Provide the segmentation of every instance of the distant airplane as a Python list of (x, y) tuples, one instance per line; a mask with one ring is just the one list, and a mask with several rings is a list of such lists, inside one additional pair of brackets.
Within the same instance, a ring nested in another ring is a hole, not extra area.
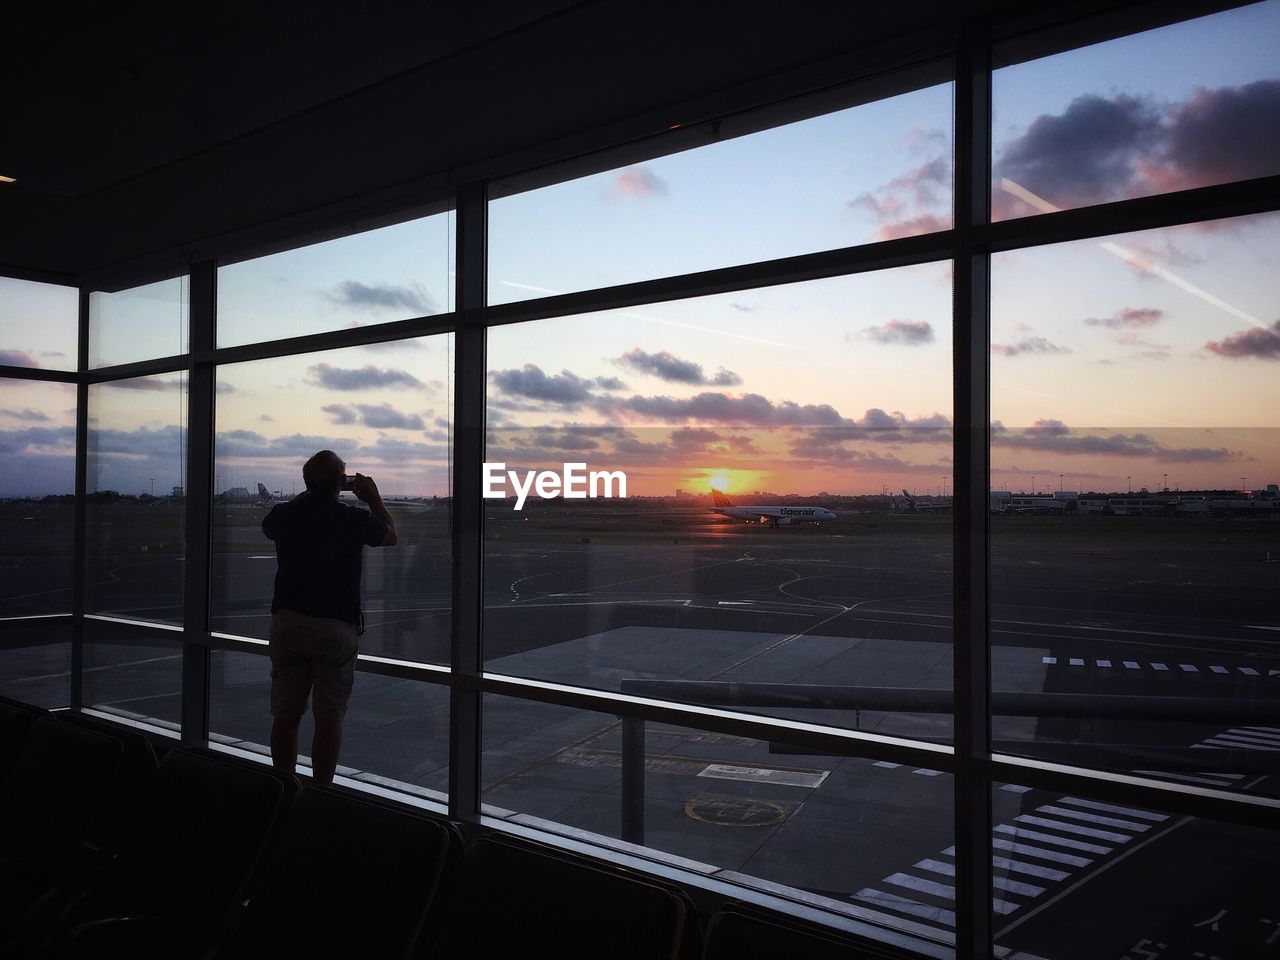
[(910, 513), (941, 512), (948, 512), (952, 510), (953, 505), (950, 500), (939, 501), (933, 500), (922, 501), (916, 499), (904, 488), (902, 492), (906, 500), (903, 510)]
[(752, 522), (767, 523), (774, 527), (791, 525), (795, 523), (818, 523), (836, 519), (836, 514), (828, 509), (820, 507), (804, 507), (771, 505), (757, 506), (737, 506), (722, 492), (712, 489), (713, 504), (713, 512), (730, 518)]
[(258, 494), (257, 504), (261, 506), (268, 507), (272, 506), (277, 502), (276, 498), (265, 486), (262, 482), (257, 482)]

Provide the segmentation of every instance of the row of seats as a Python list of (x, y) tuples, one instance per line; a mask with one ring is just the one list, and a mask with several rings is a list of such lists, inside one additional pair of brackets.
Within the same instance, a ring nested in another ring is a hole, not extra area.
[(344, 788), (307, 786), (262, 764), (199, 748), (174, 748), (159, 761), (150, 741), (138, 732), (73, 713), (51, 715), (0, 699), (0, 956), (22, 958), (215, 958), (219, 960), (290, 957), (443, 960), (528, 957), (688, 960), (796, 956), (827, 960), (865, 960), (890, 954), (743, 904), (721, 909), (703, 928), (688, 894), (678, 887), (542, 845), (491, 833), (465, 842), (461, 825)]

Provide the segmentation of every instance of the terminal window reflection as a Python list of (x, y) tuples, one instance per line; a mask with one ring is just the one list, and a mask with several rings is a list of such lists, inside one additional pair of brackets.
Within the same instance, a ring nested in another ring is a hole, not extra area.
[(183, 615), (184, 521), (186, 458), (186, 374), (174, 373), (90, 385), (87, 480), (86, 611), (181, 625)]
[(0, 618), (70, 612), (74, 524), (76, 386), (71, 384), (0, 379), (0, 528), (5, 531), (0, 541), (0, 569), (4, 574), (0, 589)]
[[(1232, 787), (1272, 770), (1270, 734), (1280, 723), (1271, 686), (1280, 670), (1274, 633), (1280, 523), (1280, 385), (1274, 366), (1280, 351), (1279, 309), (1272, 252), (1280, 245), (1280, 215), (1268, 214), (998, 254), (992, 263), (992, 534), (993, 700), (996, 747), (1054, 760), (1131, 771), (1199, 786)], [(1276, 790), (1270, 777), (1257, 789)]]
[(567, 461), (627, 474), (627, 499), (569, 499), (486, 500), (484, 660), (491, 671), (639, 694), (714, 703), (735, 683), (791, 684), (787, 698), (761, 688), (732, 706), (943, 741), (950, 736), (951, 640), (951, 396), (949, 264), (939, 264), (512, 326), (489, 331), (488, 460), (518, 471), (561, 470)]
[(79, 291), (73, 287), (0, 277), (0, 365), (61, 370), (74, 370), (77, 364)]
[(1280, 74), (1274, 52), (1280, 42), (1280, 1), (1270, 0), (1000, 69), (993, 74), (993, 218), (1003, 219), (1272, 175), (1280, 172), (1275, 133), (1280, 115)]
[(220, 366), (217, 375), (215, 455), (213, 485), (212, 629), (254, 639), (268, 637), (276, 561), (274, 545), (261, 531), (262, 520), (273, 505), (303, 492), (302, 464), (319, 449), (332, 449), (346, 462), (348, 471), (372, 476), (397, 524), (400, 540), (396, 547), (364, 551), (362, 597), (366, 631), (360, 640), (363, 653), (428, 662), (448, 662), (451, 607), (450, 477), (452, 406), (452, 336), (442, 335), (353, 348)]

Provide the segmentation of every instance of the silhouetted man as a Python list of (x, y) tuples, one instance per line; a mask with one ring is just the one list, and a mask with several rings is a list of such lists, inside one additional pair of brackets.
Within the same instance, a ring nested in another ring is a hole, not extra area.
[[(341, 743), (342, 724), (352, 688), (359, 635), (363, 632), (360, 590), (363, 546), (393, 546), (398, 540), (396, 528), (373, 479), (358, 473), (349, 481), (344, 463), (333, 451), (323, 450), (311, 457), (302, 469), (306, 491), (286, 503), (276, 505), (262, 521), (263, 533), (275, 542), (278, 564), (271, 610), (270, 652), (272, 663), (271, 709), (273, 718), (270, 742), (274, 766), (292, 773), (297, 760), (299, 727), (311, 693), (314, 719), (312, 765), (315, 782), (332, 782)], [(339, 495), (345, 486), (369, 507), (369, 511), (341, 502)]]

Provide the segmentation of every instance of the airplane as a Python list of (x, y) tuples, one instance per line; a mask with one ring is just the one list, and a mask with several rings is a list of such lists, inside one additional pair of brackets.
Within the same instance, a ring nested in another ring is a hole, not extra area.
[(737, 506), (721, 492), (713, 489), (712, 494), (714, 506), (712, 511), (729, 518), (752, 522), (767, 523), (774, 527), (803, 523), (818, 523), (836, 519), (836, 514), (828, 509), (820, 507), (805, 507), (772, 505), (760, 506)]
[(265, 507), (272, 507), (277, 501), (276, 497), (268, 490), (262, 482), (257, 482), (258, 494), (257, 505)]

